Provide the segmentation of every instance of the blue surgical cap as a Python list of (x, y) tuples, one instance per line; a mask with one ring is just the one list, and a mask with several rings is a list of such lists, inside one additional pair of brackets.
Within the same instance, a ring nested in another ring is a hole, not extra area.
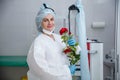
[(54, 17), (55, 17), (55, 13), (54, 10), (44, 3), (43, 4), (42, 6), (41, 6), (39, 11), (36, 17), (36, 21), (35, 19), (38, 31), (41, 31), (42, 29), (41, 23), (44, 17), (48, 15), (49, 14), (50, 14)]

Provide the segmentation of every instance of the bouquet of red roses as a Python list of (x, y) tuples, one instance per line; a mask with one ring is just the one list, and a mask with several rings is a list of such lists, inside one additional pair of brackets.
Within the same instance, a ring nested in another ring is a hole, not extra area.
[(63, 50), (63, 51), (68, 57), (71, 65), (73, 65), (77, 63), (80, 59), (80, 52), (79, 54), (80, 49), (79, 44), (76, 42), (71, 43), (73, 44), (69, 44), (70, 39), (71, 40), (75, 40), (73, 38), (73, 34), (70, 32), (68, 32), (68, 29), (64, 27), (62, 28), (61, 28), (59, 32), (61, 36), (62, 42), (64, 42), (66, 46)]

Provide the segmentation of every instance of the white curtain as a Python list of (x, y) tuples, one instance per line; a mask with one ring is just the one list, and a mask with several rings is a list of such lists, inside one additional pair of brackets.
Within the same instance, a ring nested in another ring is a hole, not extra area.
[(90, 80), (90, 76), (88, 62), (88, 54), (86, 42), (87, 42), (86, 39), (87, 41), (86, 34), (86, 26), (85, 19), (85, 15), (83, 7), (81, 0), (76, 0), (76, 5), (78, 8), (80, 12), (76, 15), (76, 26), (78, 30), (79, 31), (77, 31), (79, 35), (78, 36), (79, 43), (82, 50), (81, 49), (80, 56), (80, 61), (81, 73), (80, 71), (81, 75), (81, 80)]

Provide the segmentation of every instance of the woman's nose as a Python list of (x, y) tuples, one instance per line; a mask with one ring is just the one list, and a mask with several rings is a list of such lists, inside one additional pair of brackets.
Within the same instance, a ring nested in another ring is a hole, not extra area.
[(49, 19), (48, 24), (51, 24), (53, 22), (50, 20)]

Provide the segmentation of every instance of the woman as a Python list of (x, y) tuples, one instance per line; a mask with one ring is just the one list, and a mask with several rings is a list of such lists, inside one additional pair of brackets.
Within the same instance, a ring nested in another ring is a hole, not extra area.
[(50, 8), (44, 4), (43, 4), (40, 10), (37, 15), (36, 20), (37, 27), (39, 32), (40, 32), (40, 35), (36, 38), (32, 44), (31, 48), (30, 49), (27, 57), (27, 61), (29, 68), (29, 70), (27, 74), (28, 76), (28, 80), (72, 80), (71, 74), (68, 65), (68, 61), (67, 56), (63, 53), (63, 49), (65, 46), (62, 42), (61, 37), (53, 32), (55, 28), (54, 19), (55, 21), (55, 15), (54, 10)]

